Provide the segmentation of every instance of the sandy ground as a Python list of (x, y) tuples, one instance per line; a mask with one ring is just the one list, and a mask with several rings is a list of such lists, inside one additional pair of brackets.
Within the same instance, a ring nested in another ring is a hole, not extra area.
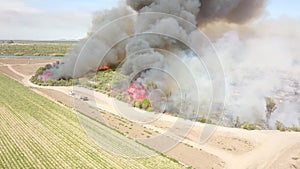
[[(187, 166), (204, 169), (210, 168), (249, 169), (262, 169), (266, 168), (275, 169), (295, 169), (300, 168), (300, 133), (290, 132), (268, 131), (249, 131), (238, 129), (212, 126), (194, 122), (163, 114), (150, 113), (134, 109), (123, 103), (110, 98), (105, 95), (82, 88), (76, 87), (40, 87), (29, 83), (29, 79), (38, 67), (57, 61), (52, 59), (0, 59), (0, 71), (18, 81), (31, 88), (35, 91), (49, 98), (59, 102), (98, 120), (136, 140), (173, 158), (181, 162)], [(87, 96), (90, 101), (81, 101), (80, 96)], [(74, 95), (69, 95), (72, 90)]]

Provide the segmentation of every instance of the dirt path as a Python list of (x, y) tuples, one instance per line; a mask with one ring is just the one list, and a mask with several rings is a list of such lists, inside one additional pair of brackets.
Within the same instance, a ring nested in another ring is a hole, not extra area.
[[(149, 141), (145, 140), (139, 140), (143, 143), (165, 153), (170, 156), (188, 165), (192, 165), (198, 168), (212, 168), (255, 169), (276, 168), (280, 169), (293, 168), (300, 168), (300, 133), (271, 131), (249, 131), (222, 127), (218, 127), (211, 138), (205, 144), (200, 144), (200, 136), (205, 125), (200, 123), (196, 123), (167, 115), (156, 114), (142, 111), (130, 108), (127, 104), (123, 104), (110, 98), (103, 94), (92, 91), (84, 88), (76, 87), (43, 87), (35, 85), (29, 82), (30, 76), (28, 73), (20, 72), (21, 68), (15, 69), (16, 64), (9, 64), (0, 62), (1, 66), (5, 66), (10, 70), (12, 74), (22, 77), (21, 82), (25, 85), (45, 94), (47, 90), (51, 90), (51, 97), (55, 99), (59, 97), (63, 100), (77, 99), (81, 96), (87, 96), (90, 100), (86, 102), (78, 102), (74, 104), (86, 104), (87, 109), (91, 108), (90, 113), (95, 109), (99, 109), (107, 111), (119, 117), (125, 118), (129, 121), (137, 121), (141, 127), (159, 135), (165, 136), (158, 139)], [(166, 152), (164, 150), (163, 143), (167, 145), (171, 143), (178, 143), (174, 147)], [(75, 95), (73, 96), (69, 95), (72, 90)], [(189, 155), (190, 153), (194, 154), (199, 158)], [(20, 65), (26, 65), (26, 63), (17, 63)], [(116, 120), (112, 117), (111, 121)]]
[[(251, 151), (242, 155), (236, 155), (234, 156), (234, 160), (228, 160), (227, 163), (229, 168), (240, 168), (259, 169), (272, 168), (271, 165), (276, 165), (275, 162), (282, 153), (286, 151), (290, 151), (292, 146), (299, 145), (300, 145), (300, 135), (297, 133), (283, 133), (277, 132), (269, 133), (265, 135), (261, 135), (257, 132), (258, 133), (254, 133), (259, 141), (260, 145)], [(300, 152), (300, 148), (298, 151)]]

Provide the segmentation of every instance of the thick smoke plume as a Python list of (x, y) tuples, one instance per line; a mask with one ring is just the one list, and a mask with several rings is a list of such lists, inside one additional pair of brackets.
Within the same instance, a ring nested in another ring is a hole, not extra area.
[[(165, 102), (167, 111), (182, 114), (187, 117), (193, 118), (198, 109), (203, 114), (207, 113), (213, 97), (212, 83), (205, 67), (189, 47), (173, 38), (154, 35), (158, 34), (167, 34), (178, 39), (185, 40), (194, 47), (198, 48), (202, 51), (203, 57), (210, 57), (211, 48), (207, 48), (207, 44), (200, 39), (195, 39), (195, 32), (202, 31), (210, 38), (218, 53), (224, 70), (226, 85), (225, 114), (224, 123), (231, 125), (238, 115), (242, 121), (258, 122), (265, 119), (265, 106), (264, 97), (273, 97), (278, 105), (278, 108), (271, 117), (272, 122), (279, 120), (288, 125), (299, 125), (300, 118), (299, 77), (300, 51), (297, 45), (300, 44), (300, 24), (299, 20), (283, 18), (278, 20), (268, 20), (256, 22), (250, 22), (263, 15), (266, 4), (266, 0), (139, 0), (129, 0), (124, 4), (111, 10), (99, 12), (95, 14), (92, 27), (86, 38), (82, 40), (72, 49), (68, 53), (60, 65), (47, 71), (52, 73), (49, 79), (58, 79), (64, 77), (80, 77), (104, 65), (119, 66), (119, 71), (128, 78), (129, 82), (139, 85), (151, 82), (155, 83), (159, 89), (149, 95), (154, 104), (162, 102), (161, 98), (168, 98)], [(119, 90), (127, 90), (128, 85), (119, 84)], [(117, 44), (113, 44), (120, 39), (124, 40)], [(125, 38), (132, 35), (138, 35), (131, 38)], [(158, 16), (152, 13), (163, 13)], [(184, 19), (185, 23), (176, 17)], [(109, 52), (102, 58), (104, 52)]]
[[(197, 20), (200, 25), (214, 21), (223, 20), (229, 22), (242, 24), (252, 20), (263, 14), (265, 10), (266, 0), (200, 0), (199, 2), (195, 1), (188, 0), (186, 1), (182, 1), (183, 4), (194, 6), (196, 4), (200, 4), (200, 11), (197, 17)], [(159, 5), (159, 7), (164, 8), (163, 3), (171, 3), (167, 1), (145, 0), (127, 0), (127, 4), (136, 10), (142, 12), (156, 5)], [(174, 3), (174, 8), (178, 2), (178, 1)], [(158, 8), (157, 12), (163, 12)], [(173, 0), (172, 3), (173, 5)]]
[(199, 23), (203, 25), (203, 24), (208, 23), (214, 21), (223, 20), (227, 22), (242, 24), (252, 20), (263, 14), (265, 10), (266, 0), (201, 0), (201, 8), (198, 19)]

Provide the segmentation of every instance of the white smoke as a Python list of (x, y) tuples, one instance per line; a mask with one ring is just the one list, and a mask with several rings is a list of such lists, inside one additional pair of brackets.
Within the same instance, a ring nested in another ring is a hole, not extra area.
[[(89, 72), (98, 68), (101, 60), (101, 64), (119, 65), (121, 72), (131, 78), (141, 73), (137, 81), (142, 83), (149, 82), (155, 82), (158, 86), (169, 99), (168, 109), (175, 112), (180, 107), (186, 117), (194, 117), (198, 104), (202, 114), (208, 113), (213, 96), (212, 83), (206, 69), (189, 48), (175, 39), (179, 39), (188, 42), (194, 47), (201, 49), (203, 56), (210, 58), (211, 48), (207, 48), (206, 43), (194, 36), (197, 31), (196, 25), (211, 38), (219, 56), (224, 69), (226, 85), (225, 113), (227, 117), (234, 118), (238, 116), (244, 121), (250, 121), (255, 122), (265, 118), (265, 106), (264, 97), (268, 96), (274, 98), (278, 104), (278, 108), (272, 117), (272, 121), (279, 120), (290, 125), (299, 125), (300, 114), (299, 105), (299, 79), (300, 50), (298, 46), (300, 42), (300, 21), (284, 18), (277, 20), (260, 21), (254, 23), (250, 21), (263, 14), (266, 0), (172, 0), (172, 3), (168, 0), (127, 0), (127, 4), (107, 11), (96, 13), (93, 21), (93, 25), (87, 37), (79, 42), (77, 46), (70, 50), (59, 67), (51, 70), (53, 80), (62, 77), (80, 77)], [(114, 42), (132, 35), (138, 36), (125, 39), (118, 44), (113, 44)], [(101, 58), (105, 52), (109, 52), (105, 58)], [(171, 35), (173, 38), (163, 36), (164, 34)], [(109, 46), (115, 46), (112, 50)], [(109, 24), (109, 29), (105, 28)], [(154, 13), (163, 13), (158, 15)]]
[(244, 120), (255, 122), (259, 119), (265, 119), (265, 106), (264, 97), (270, 97), (275, 99), (278, 108), (271, 117), (272, 123), (278, 120), (288, 125), (299, 125), (300, 115), (300, 111), (299, 106), (294, 105), (300, 105), (299, 91), (300, 73), (300, 51), (296, 44), (300, 44), (300, 31), (299, 33), (300, 24), (299, 20), (294, 20), (286, 18), (280, 18), (282, 19), (265, 21), (253, 24), (246, 29), (251, 30), (251, 36), (246, 35), (237, 31), (230, 31), (224, 34), (224, 36), (216, 41), (215, 45), (218, 51), (225, 72), (227, 88), (226, 112), (231, 113), (235, 116), (239, 116)]

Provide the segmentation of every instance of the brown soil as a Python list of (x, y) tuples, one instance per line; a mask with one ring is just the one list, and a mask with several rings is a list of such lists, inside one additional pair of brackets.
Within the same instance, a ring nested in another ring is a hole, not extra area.
[(12, 78), (13, 79), (14, 79), (20, 82), (22, 81), (23, 77), (11, 71), (8, 67), (9, 66), (0, 66), (0, 72)]
[[(192, 166), (198, 168), (237, 168), (262, 169), (267, 168), (274, 169), (291, 169), (300, 168), (300, 133), (271, 131), (250, 131), (221, 127), (217, 127), (211, 138), (207, 142), (200, 144), (199, 139), (205, 125), (197, 123), (196, 125), (190, 127), (185, 125), (184, 120), (167, 115), (163, 115), (158, 119), (150, 123), (144, 124), (131, 121), (127, 119), (114, 110), (110, 100), (107, 96), (101, 94), (97, 95), (87, 95), (90, 101), (84, 101), (68, 94), (72, 90), (72, 87), (67, 88), (59, 87), (40, 87), (32, 85), (28, 81), (29, 77), (35, 72), (37, 68), (46, 64), (56, 62), (52, 59), (31, 59), (28, 63), (28, 59), (0, 59), (0, 72), (1, 72), (21, 82), (30, 87), (37, 92), (76, 110), (99, 121), (152, 148), (162, 152), (171, 157), (183, 163), (187, 166)], [(181, 132), (184, 128), (189, 128), (188, 132)], [(169, 145), (175, 145), (166, 149)], [(184, 121), (181, 123), (176, 123), (179, 121)], [(174, 135), (180, 139), (172, 137)]]

